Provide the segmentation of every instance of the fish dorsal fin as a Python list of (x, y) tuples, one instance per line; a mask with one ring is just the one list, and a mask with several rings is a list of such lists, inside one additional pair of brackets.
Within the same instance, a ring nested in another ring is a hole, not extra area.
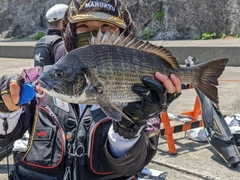
[(102, 44), (115, 45), (126, 47), (130, 48), (144, 51), (150, 53), (154, 54), (160, 57), (166, 61), (170, 64), (172, 68), (176, 69), (180, 68), (180, 67), (174, 56), (172, 56), (171, 52), (165, 48), (161, 46), (157, 46), (152, 44), (147, 41), (148, 42), (145, 42), (139, 38), (132, 38), (132, 34), (126, 37), (124, 36), (124, 32), (122, 32), (119, 36), (118, 31), (119, 31), (118, 28), (115, 32), (111, 32), (109, 29), (104, 33), (99, 29), (97, 36), (95, 38), (93, 35), (91, 36), (90, 45)]

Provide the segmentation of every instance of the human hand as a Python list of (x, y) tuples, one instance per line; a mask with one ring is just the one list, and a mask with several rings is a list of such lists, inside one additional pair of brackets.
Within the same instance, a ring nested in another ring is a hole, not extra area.
[(114, 122), (114, 127), (115, 131), (125, 138), (129, 139), (133, 138), (137, 135), (145, 128), (146, 120), (159, 113), (166, 111), (170, 103), (178, 97), (180, 96), (181, 92), (181, 83), (179, 79), (175, 75), (171, 74), (168, 79), (167, 75), (160, 74), (158, 71), (155, 75), (155, 79), (148, 77), (143, 77), (142, 81), (145, 86), (133, 86), (132, 90), (137, 94), (142, 97), (142, 101), (130, 103), (125, 107), (124, 106), (123, 111), (132, 121), (122, 118), (121, 122)]
[(123, 112), (128, 116), (134, 121), (139, 121), (147, 119), (153, 115), (153, 114), (162, 112), (166, 111), (170, 103), (178, 97), (181, 93), (181, 84), (179, 79), (177, 78), (172, 74), (169, 78), (166, 76), (159, 73), (155, 74), (156, 79), (155, 79), (148, 77), (143, 77), (142, 81), (145, 86), (133, 86), (132, 90), (141, 97), (142, 97), (142, 101), (138, 102), (130, 103), (125, 107), (123, 108)]
[(14, 111), (20, 109), (20, 106), (17, 105), (19, 101), (20, 97), (20, 85), (24, 83), (24, 79), (19, 75), (15, 74), (10, 74), (12, 75), (5, 75), (0, 78), (0, 93), (1, 91), (0, 98), (0, 112), (5, 112)]
[(168, 105), (164, 108), (167, 108), (162, 110), (166, 111), (171, 102), (177, 98), (181, 95), (181, 83), (179, 79), (173, 74), (171, 74), (168, 78), (167, 76), (162, 74), (158, 72), (155, 73), (155, 78), (162, 83), (167, 92), (166, 97), (166, 105)]

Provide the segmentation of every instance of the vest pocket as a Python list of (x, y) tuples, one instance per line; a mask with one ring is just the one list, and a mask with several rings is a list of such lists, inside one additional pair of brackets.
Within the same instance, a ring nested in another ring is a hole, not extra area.
[(108, 134), (109, 127), (110, 127), (112, 123), (111, 119), (107, 118), (106, 118), (92, 124), (88, 136), (88, 150), (89, 164), (90, 170), (96, 174), (101, 175), (105, 175), (114, 174), (114, 170), (108, 164), (104, 149), (104, 147)]
[(33, 126), (33, 133), (30, 141), (28, 150), (26, 154), (21, 162), (26, 165), (30, 168), (34, 170), (36, 167), (36, 170), (41, 170), (41, 169), (46, 171), (46, 169), (51, 172), (52, 171), (54, 172), (62, 169), (64, 163), (62, 163), (65, 155), (66, 147), (65, 134), (61, 125), (58, 121), (58, 119), (52, 111), (45, 107), (38, 107), (38, 116), (35, 117), (35, 129)]

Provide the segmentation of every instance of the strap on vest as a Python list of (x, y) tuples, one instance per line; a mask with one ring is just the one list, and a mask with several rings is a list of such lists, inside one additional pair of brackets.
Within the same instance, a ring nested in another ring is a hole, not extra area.
[[(74, 167), (73, 165), (76, 155), (80, 165), (86, 165), (86, 155), (85, 157), (86, 152), (85, 148), (87, 144), (87, 142), (86, 135), (91, 124), (92, 120), (91, 111), (90, 112), (91, 107), (89, 104), (85, 109), (80, 118), (79, 119), (77, 127), (71, 132), (71, 138), (67, 143), (68, 152), (67, 159), (66, 168), (64, 178), (64, 180), (71, 180), (72, 175), (71, 174), (72, 171), (71, 170), (72, 167), (76, 168), (76, 164)], [(73, 174), (73, 177), (76, 177), (76, 174)], [(76, 173), (76, 170), (74, 170), (73, 173)]]

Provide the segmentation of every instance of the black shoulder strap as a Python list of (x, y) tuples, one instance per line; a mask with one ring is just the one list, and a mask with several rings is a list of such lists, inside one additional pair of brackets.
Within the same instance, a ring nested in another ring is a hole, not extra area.
[(41, 99), (39, 103), (39, 106), (43, 106), (49, 108), (54, 114), (58, 116), (60, 123), (64, 123), (64, 125), (66, 128), (65, 130), (68, 132), (73, 130), (77, 125), (79, 111), (78, 108), (71, 104), (63, 101), (57, 98), (52, 97), (47, 95), (45, 95), (44, 98)]

